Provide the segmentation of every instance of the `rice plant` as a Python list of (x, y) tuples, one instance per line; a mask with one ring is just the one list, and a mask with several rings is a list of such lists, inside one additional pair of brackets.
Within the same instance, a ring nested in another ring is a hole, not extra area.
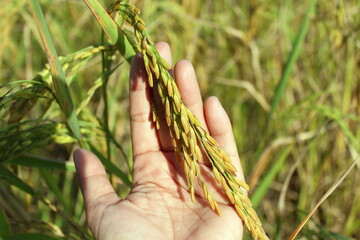
[[(249, 186), (249, 197), (266, 233), (270, 239), (292, 238), (296, 234), (302, 238), (327, 239), (356, 239), (360, 237), (360, 214), (358, 182), (359, 178), (359, 126), (360, 114), (359, 47), (360, 6), (357, 0), (308, 1), (302, 2), (274, 1), (270, 4), (265, 1), (130, 1), (138, 8), (122, 3), (98, 2), (94, 0), (75, 1), (39, 1), (4, 0), (0, 4), (0, 40), (0, 239), (93, 239), (85, 223), (84, 205), (78, 187), (71, 155), (72, 151), (80, 146), (90, 149), (103, 162), (113, 186), (121, 197), (126, 197), (131, 185), (132, 158), (128, 123), (128, 81), (129, 63), (135, 52), (142, 52), (149, 74), (149, 84), (156, 87), (168, 112), (167, 121), (187, 174), (189, 193), (193, 195), (194, 179), (203, 186), (206, 193), (206, 184), (197, 172), (196, 161), (187, 156), (201, 156), (201, 148), (205, 149), (219, 183), (223, 185), (231, 202), (238, 206), (247, 201), (236, 189), (240, 186), (247, 188), (246, 184), (232, 177), (233, 167), (227, 163), (226, 156), (209, 135), (199, 127), (192, 115), (182, 104), (175, 85), (167, 71), (169, 66), (158, 57), (151, 44), (156, 41), (168, 41), (172, 47), (175, 60), (186, 58), (194, 63), (203, 96), (218, 95), (231, 118), (245, 176)], [(221, 212), (211, 195), (205, 194), (211, 207)], [(157, 121), (156, 107), (152, 118)], [(143, 28), (146, 21), (146, 35)]]

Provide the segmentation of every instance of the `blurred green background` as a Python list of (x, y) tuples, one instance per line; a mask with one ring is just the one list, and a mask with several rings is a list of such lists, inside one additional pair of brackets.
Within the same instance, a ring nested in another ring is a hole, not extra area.
[[(148, 30), (154, 41), (166, 41), (171, 45), (174, 62), (188, 58), (194, 65), (204, 99), (212, 95), (218, 96), (230, 117), (246, 178), (252, 189), (250, 195), (267, 232), (271, 239), (286, 239), (341, 175), (357, 160), (356, 165), (341, 184), (319, 208), (300, 233), (299, 239), (360, 239), (360, 190), (359, 186), (360, 116), (360, 0), (312, 0), (302, 1), (280, 0), (221, 0), (215, 1), (197, 0), (149, 0), (145, 1), (129, 1), (140, 8)], [(70, 153), (78, 146), (75, 138), (66, 126), (66, 121), (55, 98), (42, 42), (28, 2), (23, 0), (1, 0), (0, 5), (0, 239), (92, 239), (86, 227), (84, 208)], [(82, 0), (41, 0), (41, 5), (58, 54), (68, 82), (84, 139), (105, 164), (114, 187), (122, 198), (128, 193), (131, 176), (131, 151), (128, 112), (128, 86), (129, 64), (110, 46), (103, 41), (101, 29)], [(112, 2), (102, 1), (106, 9)]]

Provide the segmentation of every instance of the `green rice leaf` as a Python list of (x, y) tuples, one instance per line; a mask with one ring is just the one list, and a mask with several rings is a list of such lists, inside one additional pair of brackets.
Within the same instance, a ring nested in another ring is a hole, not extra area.
[(256, 209), (259, 205), (268, 191), (270, 187), (270, 186), (280, 171), (281, 171), (286, 159), (289, 154), (291, 149), (292, 149), (293, 145), (289, 145), (284, 149), (279, 157), (268, 172), (267, 173), (264, 178), (256, 189), (252, 196), (251, 195), (251, 200), (253, 204), (253, 207)]
[(49, 31), (45, 21), (43, 13), (40, 6), (39, 1), (35, 0), (30, 1), (33, 12), (44, 46), (49, 63), (50, 68), (53, 79), (54, 88), (57, 99), (72, 131), (77, 139), (81, 139), (80, 127), (79, 126), (78, 121), (75, 110), (73, 106), (72, 100), (69, 89), (67, 85), (65, 76), (58, 58), (56, 50)]
[(23, 155), (17, 157), (9, 161), (9, 163), (19, 165), (21, 166), (32, 167), (51, 170), (59, 170), (75, 172), (75, 167), (73, 163), (69, 162), (61, 161), (53, 159), (32, 155), (27, 154), (23, 154)]
[(8, 219), (4, 210), (5, 209), (0, 208), (0, 237), (2, 236), (6, 236), (11, 234), (12, 232), (11, 227), (9, 223)]
[(359, 142), (349, 128), (347, 123), (345, 122), (345, 118), (338, 108), (331, 107), (324, 105), (319, 105), (314, 108), (314, 109), (321, 114), (335, 121), (342, 131), (349, 141), (352, 146), (357, 150), (359, 150)]
[(309, 27), (310, 18), (312, 17), (315, 10), (317, 0), (311, 0), (307, 11), (297, 36), (294, 43), (293, 48), (286, 62), (285, 67), (280, 80), (276, 87), (274, 96), (271, 104), (271, 108), (267, 115), (267, 123), (270, 120), (279, 102), (281, 97), (284, 93), (286, 87), (294, 66), (301, 50), (302, 45), (307, 34)]
[(12, 172), (2, 165), (0, 165), (0, 179), (4, 179), (6, 181), (10, 184), (31, 195), (35, 195), (35, 192), (33, 188), (24, 182), (17, 176)]
[(93, 14), (95, 18), (109, 39), (111, 43), (115, 45), (118, 49), (124, 58), (130, 63), (132, 58), (135, 54), (135, 52), (122, 30), (118, 26), (112, 18), (108, 14), (106, 11), (97, 0), (83, 0), (89, 8)]
[(100, 153), (94, 146), (90, 145), (90, 150), (99, 158), (106, 168), (106, 169), (120, 178), (123, 182), (129, 186), (131, 186), (131, 181), (127, 175), (119, 168)]

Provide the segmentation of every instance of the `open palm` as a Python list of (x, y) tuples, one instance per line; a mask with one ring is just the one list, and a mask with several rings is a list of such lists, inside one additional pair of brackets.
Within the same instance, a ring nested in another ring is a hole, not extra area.
[[(130, 239), (157, 239), (242, 239), (243, 226), (241, 220), (218, 188), (212, 178), (206, 163), (201, 167), (201, 171), (212, 195), (219, 203), (224, 216), (220, 217), (211, 210), (200, 189), (195, 189), (196, 203), (191, 202), (181, 165), (177, 162), (170, 136), (164, 119), (160, 112), (160, 130), (156, 130), (151, 120), (150, 89), (147, 84), (146, 72), (140, 56), (136, 56), (133, 61), (130, 77), (130, 107), (132, 142), (134, 157), (132, 190), (125, 200), (120, 200), (108, 180), (104, 169), (97, 157), (87, 150), (79, 149), (74, 154), (75, 162), (85, 203), (88, 223), (89, 227), (96, 239), (101, 240)], [(218, 99), (212, 96), (203, 104), (196, 78), (192, 65), (186, 61), (181, 61), (174, 67), (174, 75), (185, 105), (190, 109), (203, 125), (229, 155), (239, 171), (239, 177), (243, 178), (242, 172), (230, 122)], [(171, 55), (169, 46), (164, 43), (158, 43), (157, 48), (160, 54), (171, 64)]]

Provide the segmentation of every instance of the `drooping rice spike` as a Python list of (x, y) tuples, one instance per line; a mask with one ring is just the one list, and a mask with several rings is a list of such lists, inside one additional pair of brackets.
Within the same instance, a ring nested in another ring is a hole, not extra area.
[(208, 201), (211, 208), (221, 216), (221, 212), (219, 206), (210, 193), (206, 185), (201, 178), (198, 164), (202, 161), (202, 154), (200, 149), (197, 144), (200, 144), (212, 167), (214, 177), (235, 209), (254, 239), (268, 239), (263, 229), (260, 221), (256, 213), (252, 208), (252, 204), (246, 193), (242, 188), (248, 189), (248, 185), (236, 177), (237, 170), (232, 163), (231, 159), (220, 147), (216, 140), (207, 133), (202, 127), (198, 119), (185, 107), (175, 81), (168, 71), (170, 67), (157, 51), (149, 35), (146, 31), (145, 23), (139, 16), (140, 10), (131, 4), (119, 3), (116, 9), (134, 28), (137, 44), (133, 49), (139, 49), (143, 55), (145, 67), (149, 77), (149, 86), (160, 85), (159, 95), (163, 104), (164, 104), (166, 121), (170, 131), (170, 135), (173, 139), (174, 147), (176, 154), (178, 160), (183, 161), (184, 170), (192, 202), (195, 201), (195, 179), (196, 177), (203, 190), (203, 194)]

